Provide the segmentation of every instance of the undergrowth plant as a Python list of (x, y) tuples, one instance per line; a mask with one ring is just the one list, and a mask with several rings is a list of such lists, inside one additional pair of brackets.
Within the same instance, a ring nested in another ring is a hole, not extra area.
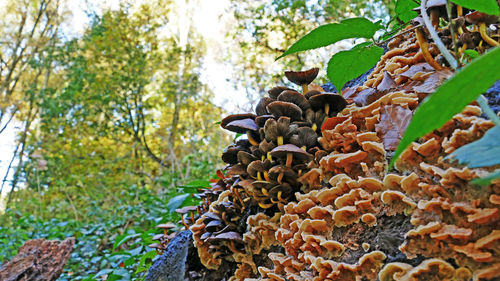
[[(425, 23), (425, 27), (429, 30), (434, 41), (448, 62), (455, 71), (454, 75), (419, 105), (389, 165), (390, 169), (406, 147), (414, 141), (435, 129), (439, 128), (464, 108), (468, 104), (476, 100), (486, 115), (495, 123), (496, 127), (490, 130), (482, 139), (464, 146), (448, 157), (474, 168), (500, 164), (500, 140), (499, 119), (488, 106), (482, 94), (500, 78), (500, 47), (493, 48), (481, 56), (474, 52), (466, 52), (458, 63), (442, 45), (435, 29), (429, 23)], [(379, 22), (373, 22), (365, 18), (354, 18), (346, 19), (338, 23), (332, 23), (320, 26), (310, 32), (295, 43), (281, 55), (277, 59), (293, 53), (324, 47), (344, 39), (354, 39), (365, 38), (365, 42), (356, 45), (349, 50), (335, 53), (328, 62), (327, 76), (340, 94), (347, 81), (354, 79), (372, 68), (380, 59), (384, 51), (382, 47), (393, 35), (408, 25), (410, 21), (418, 15), (413, 9), (419, 7), (423, 19), (427, 17), (425, 7), (427, 0), (418, 1), (410, 0), (397, 0), (396, 5), (396, 14), (385, 27)], [(472, 10), (476, 10), (491, 15), (499, 15), (499, 8), (496, 0), (451, 0), (456, 4)], [(492, 180), (500, 178), (500, 169), (485, 178), (476, 180), (476, 184), (488, 184)], [(459, 67), (466, 63), (464, 68)], [(384, 35), (377, 36), (379, 32)]]

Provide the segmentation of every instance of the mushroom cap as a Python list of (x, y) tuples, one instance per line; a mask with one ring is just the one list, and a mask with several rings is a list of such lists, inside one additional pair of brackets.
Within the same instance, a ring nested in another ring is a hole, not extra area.
[(294, 124), (290, 125), (290, 118), (285, 116), (281, 116), (277, 121), (274, 119), (268, 119), (265, 124), (264, 127), (265, 139), (269, 141), (276, 141), (279, 136), (283, 137), (286, 142), (291, 136), (297, 132), (298, 125)]
[(286, 90), (294, 90), (284, 86), (276, 86), (269, 90), (268, 93), (270, 97), (276, 99), (279, 95), (282, 92)]
[(268, 113), (267, 108), (266, 108), (268, 104), (276, 100), (276, 99), (269, 97), (263, 97), (256, 106), (255, 111), (258, 116), (265, 115), (269, 114)]
[(275, 118), (273, 117), (275, 116), (268, 114), (264, 115), (261, 115), (257, 116), (255, 120), (256, 124), (260, 127), (264, 127), (266, 121), (271, 118)]
[(248, 140), (244, 140), (246, 144), (244, 145), (239, 145), (241, 140), (236, 143), (236, 144), (228, 146), (223, 152), (221, 157), (224, 162), (228, 164), (238, 164), (237, 153), (240, 151), (249, 151), (248, 147), (249, 145)]
[(156, 226), (158, 228), (165, 229), (169, 230), (167, 229), (170, 229), (176, 228), (176, 225), (172, 223), (166, 223), (164, 224), (160, 224)]
[(246, 166), (250, 164), (253, 161), (257, 160), (257, 156), (256, 158), (253, 154), (243, 151), (239, 151), (237, 155), (238, 161), (242, 164)]
[(211, 236), (213, 234), (210, 232), (207, 232), (203, 233), (200, 237), (201, 240), (205, 240)]
[(258, 172), (262, 172), (266, 170), (264, 163), (260, 160), (256, 160), (252, 162), (247, 166), (247, 172), (250, 176), (255, 177), (257, 173)]
[(332, 106), (332, 110), (339, 112), (343, 110), (347, 105), (348, 104), (347, 102), (341, 95), (332, 93), (322, 93), (320, 94), (312, 96), (309, 100), (310, 105), (311, 104), (312, 108), (316, 109), (323, 108), (325, 104), (329, 104)]
[(317, 90), (310, 90), (303, 96), (307, 99), (308, 99), (312, 98), (310, 97), (323, 93)]
[(300, 107), (303, 111), (311, 107), (309, 103), (304, 95), (296, 91), (292, 90), (286, 90), (282, 92), (281, 92), (277, 99), (279, 101), (283, 101), (292, 103)]
[(211, 212), (206, 212), (202, 215), (204, 216), (208, 219), (213, 220), (219, 220), (220, 222), (221, 218), (217, 213)]
[(476, 11), (470, 13), (465, 16), (466, 21), (472, 24), (478, 24), (483, 23), (488, 24), (492, 24), (497, 23), (499, 19), (498, 16), (492, 15), (490, 15)]
[(161, 240), (164, 236), (164, 235), (162, 232), (161, 234), (157, 234), (153, 236), (152, 240), (154, 241)]
[(215, 231), (215, 228), (220, 227), (224, 225), (222, 222), (223, 221), (217, 220), (213, 220), (211, 221), (207, 224), (206, 224), (205, 228), (214, 228)]
[(302, 115), (302, 110), (296, 105), (292, 103), (288, 102), (278, 101), (274, 101), (267, 106), (268, 111), (276, 118), (283, 116), (291, 117), (292, 121), (299, 120), (301, 119)]
[(269, 174), (272, 179), (276, 179), (279, 174), (282, 173), (284, 174), (284, 178), (292, 178), (296, 179), (297, 177), (297, 175), (293, 169), (288, 167), (284, 165), (278, 165), (273, 167), (269, 170)]
[(174, 211), (180, 214), (185, 214), (189, 212), (196, 211), (198, 210), (198, 207), (196, 206), (187, 206), (179, 209), (177, 209)]
[(225, 232), (218, 235), (217, 236), (208, 238), (208, 239), (206, 240), (215, 242), (218, 241), (233, 241), (243, 243), (243, 240), (240, 234), (236, 232), (230, 231), (229, 232)]
[(285, 157), (288, 153), (292, 153), (294, 158), (299, 160), (300, 161), (310, 161), (313, 157), (313, 156), (295, 145), (291, 144), (284, 144), (286, 145), (279, 146), (275, 148), (271, 151), (271, 155), (274, 157)]
[(285, 71), (285, 75), (288, 80), (293, 83), (298, 85), (309, 84), (315, 79), (318, 74), (319, 70), (319, 68), (312, 68), (308, 70), (295, 72), (296, 71)]
[(230, 131), (237, 133), (245, 133), (248, 131), (257, 131), (259, 128), (253, 119), (247, 118), (245, 119), (235, 120), (230, 122), (224, 127), (223, 128)]
[(232, 165), (227, 171), (227, 175), (228, 177), (235, 176), (245, 176), (246, 172), (246, 170), (245, 166), (240, 164), (235, 164), (237, 165)]
[(233, 114), (228, 116), (221, 120), (220, 126), (223, 128), (224, 128), (231, 122), (235, 120), (247, 119), (248, 118), (253, 119), (251, 120), (255, 119), (256, 115), (252, 113), (243, 113), (239, 114)]
[(155, 243), (148, 245), (149, 248), (151, 248), (163, 250), (164, 248), (161, 244)]
[(295, 145), (299, 147), (306, 146), (307, 149), (316, 145), (318, 136), (317, 135), (315, 131), (310, 127), (301, 127), (297, 129), (298, 133), (298, 134), (293, 135), (290, 139), (290, 143)]
[(270, 151), (276, 147), (276, 143), (275, 145), (274, 142), (270, 141), (268, 141), (264, 139), (264, 140), (260, 142), (259, 147), (259, 148), (262, 152), (266, 153)]

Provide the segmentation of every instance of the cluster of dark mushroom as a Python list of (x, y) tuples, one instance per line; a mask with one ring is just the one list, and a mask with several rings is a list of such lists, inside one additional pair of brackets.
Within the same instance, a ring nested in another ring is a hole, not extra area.
[[(429, 16), (433, 26), (443, 42), (449, 50), (455, 50), (455, 58), (461, 58), (466, 54), (466, 50), (474, 50), (481, 54), (488, 48), (500, 45), (499, 17), (494, 15), (490, 15), (477, 11), (472, 11), (457, 5), (453, 5), (451, 12), (452, 19), (450, 22), (446, 8), (446, 0), (429, 0), (426, 5)], [(428, 45), (429, 38), (424, 27), (418, 27), (416, 30), (416, 36), (426, 61), (437, 70), (443, 69), (443, 65), (447, 65), (444, 59), (440, 56), (435, 60), (430, 53)], [(414, 25), (422, 25), (422, 19), (419, 17), (413, 20)], [(441, 20), (448, 22), (447, 26), (441, 27), (440, 25)]]
[(230, 256), (243, 250), (242, 234), (246, 231), (246, 217), (261, 212), (271, 214), (282, 212), (285, 205), (295, 199), (295, 193), (300, 191), (299, 177), (315, 165), (313, 160), (321, 158), (324, 153), (318, 146), (317, 139), (324, 121), (344, 109), (347, 103), (341, 95), (323, 92), (319, 86), (310, 87), (311, 82), (315, 79), (318, 73), (318, 68), (297, 72), (289, 71), (284, 74), (291, 82), (300, 86), (302, 92), (281, 86), (268, 90), (269, 96), (263, 97), (257, 105), (254, 113), (248, 113), (229, 115), (221, 121), (221, 127), (234, 133), (246, 135), (247, 139), (239, 139), (224, 150), (222, 160), (228, 164), (222, 177), (216, 185), (223, 191), (216, 200), (207, 200), (202, 208), (207, 211), (191, 226), (202, 262), (209, 268), (216, 268), (218, 264), (217, 258)]
[(222, 120), (221, 127), (233, 132), (247, 135), (248, 140), (240, 141), (226, 149), (223, 154), (223, 159), (229, 166), (227, 167), (228, 175), (237, 177), (234, 184), (238, 190), (242, 190), (247, 196), (247, 206), (257, 205), (264, 210), (276, 207), (281, 210), (285, 204), (294, 199), (294, 193), (299, 191), (300, 185), (298, 179), (308, 167), (307, 165), (319, 150), (317, 140), (318, 134), (324, 120), (329, 117), (334, 116), (348, 104), (343, 97), (337, 94), (323, 92), (316, 90), (310, 90), (308, 85), (314, 80), (318, 73), (318, 67), (306, 71), (298, 72), (289, 71), (285, 73), (288, 80), (302, 87), (302, 93), (286, 87), (280, 86), (272, 88), (269, 92), (269, 96), (263, 97), (257, 105), (255, 110), (256, 114), (247, 113), (230, 115)]

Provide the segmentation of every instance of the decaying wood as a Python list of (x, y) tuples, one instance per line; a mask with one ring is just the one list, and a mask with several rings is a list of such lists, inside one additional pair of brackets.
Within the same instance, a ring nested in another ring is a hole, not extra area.
[(37, 239), (27, 241), (24, 245), (19, 248), (18, 253), (11, 261), (3, 264), (0, 268), (0, 280), (5, 281), (47, 281), (56, 280), (62, 272), (65, 265), (69, 258), (76, 240), (70, 237), (61, 242), (53, 240)]

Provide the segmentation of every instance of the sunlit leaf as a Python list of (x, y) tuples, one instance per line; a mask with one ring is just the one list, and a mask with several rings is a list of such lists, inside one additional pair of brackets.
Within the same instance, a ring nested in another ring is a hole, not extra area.
[(447, 159), (452, 159), (457, 160), (460, 164), (464, 164), (471, 168), (485, 167), (500, 164), (500, 126), (497, 126), (487, 131), (481, 139), (463, 146), (459, 148), (447, 157)]
[(472, 10), (476, 10), (487, 14), (494, 15), (499, 15), (499, 9), (498, 4), (496, 0), (450, 0), (453, 2), (464, 7)]
[(175, 211), (175, 209), (179, 208), (190, 194), (188, 193), (184, 194), (178, 195), (170, 199), (166, 206), (166, 207), (169, 211), (171, 213)]
[(414, 18), (419, 14), (411, 9), (415, 8), (419, 5), (412, 0), (397, 0), (395, 10), (398, 17), (398, 18), (404, 22), (408, 22), (410, 20)]
[(403, 151), (410, 143), (435, 129), (438, 129), (459, 112), (468, 104), (474, 100), (483, 93), (500, 78), (500, 48), (497, 47), (484, 55), (476, 59), (466, 66), (453, 77), (438, 88), (436, 92), (423, 101), (416, 110), (411, 122), (397, 149), (389, 167), (391, 167)]
[(365, 72), (375, 65), (379, 60), (383, 53), (383, 49), (377, 46), (368, 46), (364, 43), (354, 47), (351, 50), (339, 52), (332, 56), (332, 57), (328, 63), (327, 71), (327, 75), (333, 85), (340, 91), (347, 82), (357, 77)]
[(306, 50), (314, 49), (330, 45), (344, 39), (355, 38), (372, 38), (376, 31), (382, 27), (378, 23), (374, 23), (365, 18), (352, 18), (344, 20), (339, 23), (326, 24), (318, 27), (300, 39), (281, 55), (276, 59), (279, 59), (287, 55)]
[(113, 246), (113, 250), (114, 250), (121, 245), (131, 239), (136, 237), (140, 236), (140, 233), (135, 234), (129, 235), (123, 234), (117, 237)]

